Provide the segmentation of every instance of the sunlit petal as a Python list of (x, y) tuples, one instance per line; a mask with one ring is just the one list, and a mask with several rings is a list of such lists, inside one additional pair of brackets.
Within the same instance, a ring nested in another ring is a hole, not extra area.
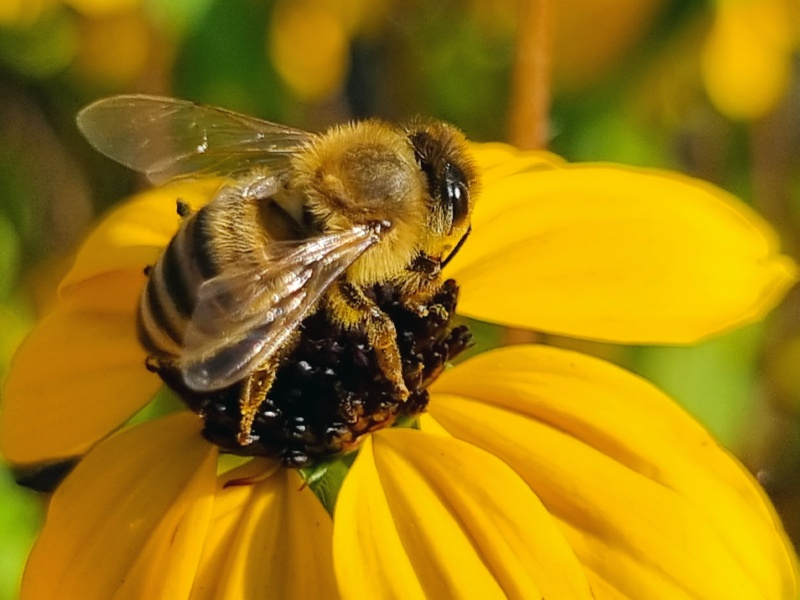
[(475, 211), (472, 237), (453, 261), (448, 276), (456, 278), (462, 290), (459, 313), (502, 324), (574, 336), (630, 343), (688, 343), (760, 317), (778, 301), (795, 277), (795, 264), (778, 253), (774, 234), (761, 219), (735, 198), (708, 184), (677, 175), (648, 170), (586, 164), (519, 174), (486, 185)]
[(109, 272), (129, 270), (141, 273), (144, 267), (155, 261), (178, 229), (180, 218), (176, 211), (176, 203), (179, 198), (195, 209), (208, 201), (220, 185), (220, 179), (206, 179), (189, 182), (179, 182), (151, 189), (136, 196), (130, 201), (112, 211), (85, 240), (76, 258), (74, 265), (61, 284), (61, 295), (68, 293), (71, 287), (78, 283)]
[(510, 145), (496, 142), (488, 143), (469, 143), (470, 150), (475, 161), (475, 165), (481, 175), (481, 181), (483, 185), (490, 184), (494, 181), (515, 174), (555, 168), (566, 165), (566, 161), (557, 155), (544, 151), (522, 151)]
[(282, 468), (268, 470), (264, 473), (252, 472), (255, 465), (248, 465), (222, 477), (215, 499), (212, 520), (197, 579), (191, 595), (192, 600), (257, 598), (282, 600), (335, 599), (337, 594), (333, 576), (331, 519), (311, 490), (305, 486), (296, 471)]
[(576, 599), (592, 597), (581, 567), (548, 513), (516, 474), (496, 458), (470, 445), (448, 437), (398, 429), (378, 432), (362, 449), (341, 490), (335, 511), (334, 552), (337, 579), (344, 598), (565, 598)]
[(183, 412), (128, 430), (103, 442), (90, 452), (58, 489), (52, 499), (44, 529), (31, 554), (25, 572), (22, 590), (22, 599), (77, 598), (84, 600), (115, 598), (187, 598), (194, 577), (211, 511), (215, 481), (216, 450), (200, 436), (201, 422), (194, 414)]
[[(135, 329), (135, 307), (142, 281), (132, 273), (122, 271), (84, 281), (46, 317), (35, 328), (18, 350), (13, 360), (4, 391), (0, 438), (3, 454), (10, 462), (30, 463), (81, 454), (97, 441), (119, 426), (150, 400), (161, 384), (159, 378), (144, 368), (145, 354), (137, 340)], [(98, 298), (105, 298), (102, 307)]]
[(180, 219), (176, 211), (176, 200), (180, 199), (195, 208), (207, 201), (219, 186), (219, 179), (170, 184), (144, 193), (110, 213), (87, 239), (60, 287), (60, 301), (50, 314), (40, 322), (17, 352), (4, 392), (4, 409), (0, 433), (3, 455), (14, 463), (31, 463), (79, 454), (120, 425), (150, 400), (161, 384), (159, 378), (144, 368), (145, 353), (138, 342), (135, 327), (137, 302), (145, 282), (144, 267), (154, 262), (177, 229)]
[(798, 592), (794, 556), (770, 504), (749, 475), (671, 400), (643, 380), (605, 362), (576, 353), (544, 347), (520, 346), (488, 352), (447, 372), (436, 382), (429, 410), (438, 423), (456, 437), (478, 445), (513, 466), (561, 524), (562, 530), (589, 572), (597, 598), (699, 599), (794, 598)]

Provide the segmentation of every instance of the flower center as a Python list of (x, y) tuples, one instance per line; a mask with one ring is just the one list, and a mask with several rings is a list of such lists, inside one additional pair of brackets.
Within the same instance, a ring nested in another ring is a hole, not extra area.
[(166, 377), (167, 383), (175, 387), (192, 410), (202, 415), (205, 421), (204, 435), (213, 443), (230, 452), (242, 455), (276, 457), (288, 466), (299, 468), (354, 449), (366, 434), (393, 425), (400, 417), (413, 417), (425, 410), (429, 397), (427, 388), (443, 370), (446, 364), (470, 345), (471, 335), (466, 326), (451, 326), (459, 289), (453, 280), (448, 280), (419, 314), (403, 307), (399, 290), (388, 284), (376, 286), (368, 293), (395, 324), (402, 363), (403, 377), (410, 394), (406, 401), (400, 400), (381, 369), (363, 331), (345, 329), (332, 321), (323, 308), (303, 321), (300, 339), (295, 349), (282, 361), (273, 384), (253, 423), (251, 434), (253, 442), (243, 448), (237, 441), (241, 417), (239, 407), (242, 383), (217, 392), (202, 394), (187, 394)]

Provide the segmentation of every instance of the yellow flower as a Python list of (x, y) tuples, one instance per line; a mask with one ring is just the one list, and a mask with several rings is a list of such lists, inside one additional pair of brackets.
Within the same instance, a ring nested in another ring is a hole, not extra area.
[(792, 78), (793, 56), (800, 42), (800, 31), (797, 27), (796, 8), (791, 0), (717, 0), (713, 21), (702, 55), (702, 66), (704, 83), (712, 103), (727, 117), (738, 120), (754, 120), (762, 118), (774, 109), (787, 92)]
[[(335, 598), (707, 598), (795, 598), (798, 592), (795, 557), (769, 502), (750, 476), (675, 404), (643, 380), (598, 359), (542, 346), (518, 346), (486, 352), (447, 371), (430, 387), (431, 402), (417, 429), (385, 428), (366, 439), (343, 482), (331, 518), (296, 472), (259, 458), (231, 468), (216, 447), (201, 438), (202, 421), (186, 410), (107, 436), (147, 403), (162, 383), (144, 368), (145, 352), (136, 344), (134, 313), (145, 265), (153, 263), (178, 226), (174, 198), (199, 206), (213, 194), (218, 181), (171, 184), (143, 194), (111, 213), (87, 240), (61, 286), (59, 302), (21, 346), (7, 380), (1, 433), (3, 454), (15, 464), (30, 464), (88, 453), (53, 496), (45, 527), (30, 557), (23, 583), (22, 598)], [(461, 284), (460, 313), (488, 321), (616, 342), (687, 343), (763, 316), (795, 280), (794, 263), (779, 254), (773, 232), (743, 204), (710, 185), (673, 174), (607, 165), (569, 165), (548, 154), (519, 152), (499, 144), (474, 146), (483, 181), (470, 239), (447, 273)]]
[(305, 101), (320, 101), (335, 94), (342, 87), (349, 65), (349, 47), (351, 39), (358, 33), (363, 33), (372, 29), (387, 8), (385, 0), (353, 0), (349, 2), (282, 0), (274, 4), (266, 38), (267, 52), (279, 75), (296, 96)]
[(14, 26), (19, 26), (23, 27), (35, 22), (56, 0), (9, 0), (0, 4), (0, 25), (5, 27)]

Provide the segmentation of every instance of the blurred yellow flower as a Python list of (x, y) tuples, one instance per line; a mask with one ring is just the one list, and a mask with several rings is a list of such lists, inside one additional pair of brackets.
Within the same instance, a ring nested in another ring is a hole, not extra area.
[[(145, 354), (136, 341), (134, 316), (145, 265), (152, 264), (176, 230), (175, 197), (198, 207), (214, 194), (219, 181), (172, 184), (140, 195), (110, 214), (88, 239), (61, 285), (59, 304), (36, 328), (17, 353), (4, 393), (1, 448), (11, 462), (29, 464), (89, 452), (53, 496), (45, 528), (30, 557), (21, 597), (131, 598), (312, 597), (494, 598), (794, 598), (798, 593), (794, 554), (766, 497), (749, 475), (688, 416), (649, 384), (614, 366), (580, 354), (539, 346), (520, 346), (490, 351), (454, 367), (432, 384), (429, 410), (416, 429), (383, 429), (367, 439), (344, 479), (331, 519), (295, 471), (258, 458), (230, 470), (219, 469), (219, 450), (201, 437), (202, 420), (184, 410), (105, 438), (148, 401), (162, 383), (144, 368)], [(756, 215), (732, 197), (707, 184), (668, 173), (604, 165), (568, 165), (548, 154), (518, 152), (499, 143), (473, 146), (484, 185), (473, 219), (474, 234), (446, 273), (462, 286), (461, 312), (490, 321), (618, 342), (690, 342), (762, 316), (795, 280), (795, 264), (779, 254), (774, 234)]]
[(717, 0), (713, 22), (702, 54), (702, 70), (705, 87), (712, 102), (721, 113), (734, 120), (755, 120), (763, 117), (773, 110), (787, 92), (793, 69), (793, 57), (800, 41), (796, 11), (791, 0)]
[(154, 27), (140, 0), (38, 0), (30, 3), (0, 2), (0, 26), (8, 25), (19, 39), (16, 43), (22, 47), (14, 52), (15, 44), (10, 46), (11, 50), (6, 49), (8, 61), (26, 74), (38, 76), (50, 76), (72, 67), (79, 77), (112, 89), (130, 86), (145, 70), (154, 45)]
[(22, 27), (33, 24), (45, 11), (59, 0), (4, 0), (0, 5), (0, 26), (10, 27), (11, 26)]
[(143, 4), (143, 0), (61, 0), (64, 4), (87, 16), (94, 17), (102, 17), (109, 16), (115, 13), (130, 11), (139, 7)]
[(266, 39), (268, 54), (280, 76), (301, 101), (318, 101), (334, 94), (341, 89), (349, 67), (349, 47), (351, 39), (358, 32), (370, 27), (378, 15), (385, 10), (385, 2), (380, 0), (351, 0), (347, 2), (300, 0), (279, 0), (273, 8)]
[(140, 11), (121, 11), (99, 18), (86, 18), (79, 22), (80, 44), (74, 65), (77, 73), (84, 78), (94, 80), (112, 88), (121, 88), (133, 81), (144, 71), (151, 48), (151, 28), (145, 15)]
[(552, 3), (554, 21), (553, 26), (553, 74), (556, 85), (570, 91), (583, 89), (599, 82), (610, 69), (644, 37), (666, 3), (662, 0), (563, 0)]
[(319, 100), (337, 91), (342, 84), (348, 63), (348, 39), (342, 23), (321, 6), (312, 2), (289, 2), (278, 2), (274, 10), (267, 38), (270, 56), (279, 74), (298, 97), (305, 101)]

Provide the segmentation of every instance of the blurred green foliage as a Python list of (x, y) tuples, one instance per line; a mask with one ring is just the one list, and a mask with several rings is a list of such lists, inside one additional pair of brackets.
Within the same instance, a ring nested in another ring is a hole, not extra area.
[[(145, 182), (92, 151), (74, 129), (74, 115), (81, 106), (105, 94), (139, 92), (185, 97), (313, 130), (345, 119), (375, 116), (402, 121), (422, 113), (452, 121), (477, 140), (507, 140), (515, 39), (530, 33), (517, 28), (515, 1), (449, 0), (437, 3), (384, 0), (162, 0), (44, 1), (11, 0), (0, 12), (0, 376), (6, 372), (13, 351), (36, 316), (45, 313), (75, 247), (95, 216)], [(794, 76), (762, 113), (748, 119), (727, 114), (725, 104), (713, 105), (706, 92), (708, 68), (728, 74), (724, 48), (708, 50), (707, 39), (724, 24), (719, 17), (727, 1), (700, 3), (685, 0), (572, 0), (555, 3), (551, 148), (570, 160), (602, 160), (676, 169), (708, 179), (752, 202), (779, 230), (789, 251), (797, 256), (800, 213), (800, 91), (796, 54), (800, 25), (791, 46), (772, 60), (785, 61)], [(584, 344), (580, 347), (635, 369), (675, 396), (768, 483), (793, 537), (800, 537), (800, 455), (798, 417), (800, 390), (795, 373), (800, 324), (800, 299), (795, 292), (766, 324), (755, 325), (692, 348), (623, 349)], [(13, 598), (24, 557), (42, 517), (42, 497), (14, 485), (10, 472), (0, 472), (0, 598)], [(479, 347), (496, 344), (504, 335), (496, 327), (476, 327)], [(328, 53), (298, 42), (311, 22)], [(759, 93), (768, 85), (755, 79), (741, 84), (754, 96), (752, 106), (766, 105)], [(781, 12), (783, 0), (764, 0), (765, 20)], [(313, 73), (340, 73), (339, 79), (312, 82)]]
[(15, 598), (17, 594), (17, 581), (27, 555), (42, 521), (42, 512), (39, 499), (34, 492), (19, 489), (10, 473), (3, 471), (0, 475), (0, 498), (2, 498), (2, 510), (0, 510), (0, 598), (7, 600)]

